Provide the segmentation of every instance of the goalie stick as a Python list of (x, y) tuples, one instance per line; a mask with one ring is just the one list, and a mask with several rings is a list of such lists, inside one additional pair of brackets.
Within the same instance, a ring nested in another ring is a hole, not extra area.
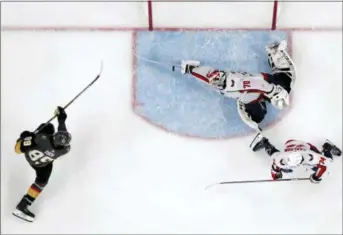
[[(101, 61), (101, 65), (100, 70), (97, 76), (81, 91), (68, 103), (62, 108), (66, 109), (69, 106), (79, 97), (90, 87), (100, 78), (103, 68), (103, 61)], [(36, 134), (42, 129), (55, 118), (58, 116), (56, 114), (46, 122), (45, 125), (42, 126), (34, 131), (34, 134)]]
[(172, 71), (175, 71), (176, 66), (177, 68), (181, 68), (181, 66), (175, 65), (172, 66)]
[(137, 58), (141, 58), (140, 59), (150, 63), (166, 66), (172, 66), (172, 71), (175, 71), (175, 67), (181, 68), (181, 66), (177, 65), (172, 64), (174, 63), (160, 61), (152, 60), (146, 58), (137, 54), (138, 53), (133, 52), (133, 53)]

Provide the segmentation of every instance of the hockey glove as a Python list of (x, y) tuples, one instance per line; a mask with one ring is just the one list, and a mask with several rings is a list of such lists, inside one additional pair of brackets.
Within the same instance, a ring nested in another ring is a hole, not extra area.
[(282, 172), (274, 172), (273, 170), (272, 175), (273, 180), (275, 180), (282, 179), (283, 175), (282, 176)]
[(271, 173), (273, 180), (282, 179), (283, 175), (282, 173), (282, 169), (279, 167), (274, 164), (276, 163), (273, 163), (271, 167)]
[(311, 183), (319, 184), (321, 182), (322, 178), (317, 177), (315, 173), (311, 175), (310, 178)]
[(63, 122), (67, 119), (67, 115), (65, 111), (62, 107), (58, 106), (56, 110), (55, 111), (55, 115), (57, 116), (58, 120), (58, 122)]

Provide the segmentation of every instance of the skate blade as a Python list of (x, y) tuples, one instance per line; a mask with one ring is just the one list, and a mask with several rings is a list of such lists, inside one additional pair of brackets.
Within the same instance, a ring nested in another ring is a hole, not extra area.
[(330, 140), (326, 139), (326, 142), (334, 146), (335, 146)]
[(17, 217), (28, 222), (33, 222), (34, 220), (35, 219), (31, 217), (26, 215), (22, 212), (16, 209), (12, 214)]
[(251, 143), (249, 147), (252, 148), (252, 146), (255, 142), (262, 134), (260, 133), (258, 133), (255, 137)]

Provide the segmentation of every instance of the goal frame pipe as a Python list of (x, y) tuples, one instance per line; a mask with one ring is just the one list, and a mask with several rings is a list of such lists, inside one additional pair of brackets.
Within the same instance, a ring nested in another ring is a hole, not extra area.
[(153, 20), (152, 5), (152, 1), (150, 0), (147, 1), (148, 9), (148, 21), (149, 31), (152, 31), (153, 29)]
[[(152, 4), (152, 0), (147, 0), (148, 14), (148, 25), (149, 31), (153, 31), (154, 27), (153, 26), (153, 19)], [(271, 30), (276, 30), (278, 7), (278, 1), (274, 1), (273, 4), (273, 8), (272, 21)]]
[(271, 30), (276, 30), (277, 18), (278, 2), (279, 1), (274, 1), (273, 8), (272, 23)]

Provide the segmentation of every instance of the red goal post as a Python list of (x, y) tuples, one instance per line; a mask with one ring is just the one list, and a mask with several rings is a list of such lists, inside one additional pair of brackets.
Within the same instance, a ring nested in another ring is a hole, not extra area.
[(273, 10), (272, 20), (272, 24), (271, 29), (274, 30), (276, 29), (277, 18), (278, 10), (278, 1), (274, 1)]
[[(151, 0), (147, 0), (147, 9), (148, 21), (148, 25), (149, 31), (153, 31), (154, 27), (153, 22), (153, 5)], [(273, 4), (272, 21), (271, 30), (276, 30), (277, 21), (278, 9), (278, 1), (274, 1)]]

